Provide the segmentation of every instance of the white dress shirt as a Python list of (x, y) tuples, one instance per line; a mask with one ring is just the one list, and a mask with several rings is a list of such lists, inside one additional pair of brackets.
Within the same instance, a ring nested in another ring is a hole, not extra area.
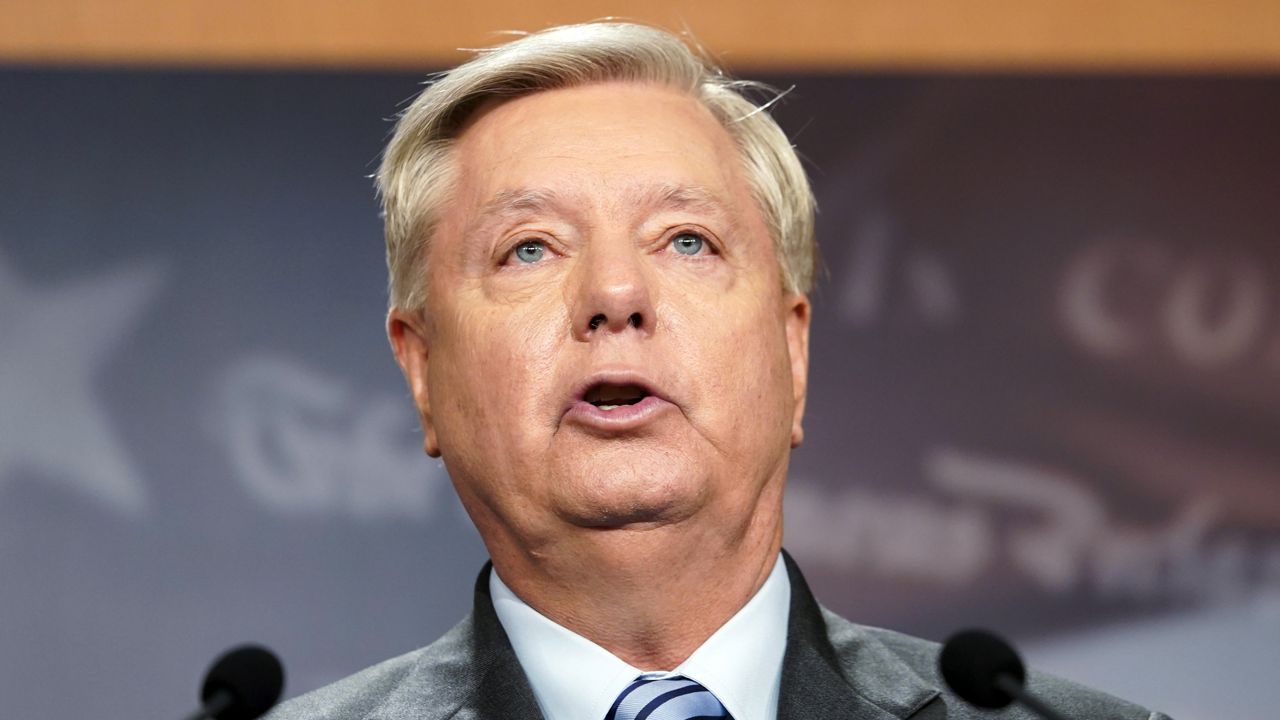
[(646, 670), (633, 667), (590, 640), (555, 623), (526, 604), (505, 585), (495, 570), (490, 576), (490, 592), (497, 615), (528, 678), (534, 694), (546, 720), (603, 720), (619, 694), (639, 676), (654, 677), (685, 676), (703, 685), (721, 701), (734, 720), (776, 720), (790, 604), (790, 582), (781, 556), (757, 594), (672, 672)]

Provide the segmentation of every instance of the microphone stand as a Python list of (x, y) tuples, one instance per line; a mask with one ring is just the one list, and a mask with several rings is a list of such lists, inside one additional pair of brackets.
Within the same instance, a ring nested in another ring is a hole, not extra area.
[(204, 702), (201, 708), (185, 718), (183, 720), (206, 720), (215, 719), (235, 702), (235, 697), (225, 689), (219, 689)]
[(996, 688), (1013, 698), (1046, 720), (1066, 720), (1066, 718), (1058, 713), (1040, 700), (1034, 695), (1026, 691), (1022, 683), (1009, 674), (1003, 672), (996, 675), (993, 681)]

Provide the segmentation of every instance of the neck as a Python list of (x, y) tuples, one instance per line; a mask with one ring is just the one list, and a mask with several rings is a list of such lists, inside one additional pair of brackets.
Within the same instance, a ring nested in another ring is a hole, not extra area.
[(769, 576), (781, 546), (781, 511), (757, 514), (745, 527), (729, 533), (690, 522), (660, 526), (578, 530), (540, 552), (492, 552), (500, 577), (521, 599), (549, 619), (603, 647), (627, 663), (642, 670), (670, 670), (675, 668), (750, 600)]

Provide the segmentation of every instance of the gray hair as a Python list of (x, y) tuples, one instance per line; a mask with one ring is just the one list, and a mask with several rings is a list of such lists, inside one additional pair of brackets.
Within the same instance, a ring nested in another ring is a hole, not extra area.
[(749, 184), (773, 239), (786, 291), (806, 294), (812, 287), (817, 255), (814, 233), (815, 201), (806, 176), (791, 143), (767, 111), (772, 100), (757, 107), (743, 92), (768, 89), (758, 83), (734, 80), (692, 51), (679, 37), (654, 27), (620, 22), (601, 22), (557, 27), (524, 36), (506, 44), (480, 52), (475, 58), (438, 77), (400, 116), (375, 179), (382, 201), (392, 306), (418, 312), (425, 305), (425, 274), (420, 271), (429, 239), (457, 172), (450, 151), (461, 127), (482, 102), (496, 98), (513, 98), (540, 91), (611, 81), (653, 82), (685, 91), (709, 109), (738, 145)]

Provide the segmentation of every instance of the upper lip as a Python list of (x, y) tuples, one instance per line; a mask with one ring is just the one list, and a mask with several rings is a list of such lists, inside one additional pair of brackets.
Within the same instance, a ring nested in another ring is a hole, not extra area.
[(593, 388), (599, 385), (633, 386), (638, 388), (648, 395), (670, 402), (664, 393), (657, 388), (656, 384), (640, 373), (632, 370), (607, 370), (593, 373), (575, 385), (567, 404), (566, 411), (576, 403), (585, 400), (587, 393)]

